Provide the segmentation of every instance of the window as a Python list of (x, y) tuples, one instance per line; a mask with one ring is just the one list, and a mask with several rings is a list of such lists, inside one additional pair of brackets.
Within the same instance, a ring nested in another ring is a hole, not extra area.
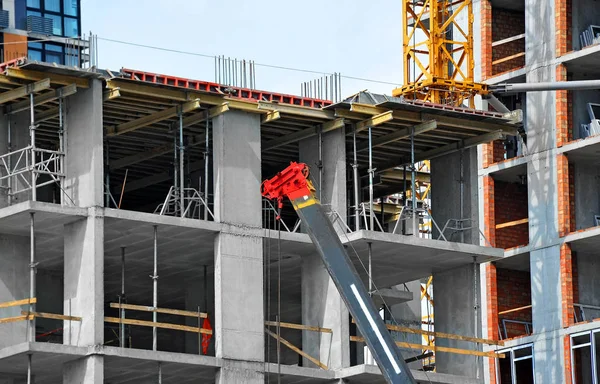
[(579, 333), (571, 335), (571, 354), (572, 380), (574, 384), (592, 383), (596, 384), (599, 382), (600, 368), (598, 353), (600, 353), (600, 329), (596, 330)]
[(501, 384), (535, 384), (533, 356), (533, 347), (530, 343), (529, 345), (520, 346), (500, 351), (498, 353), (503, 353), (507, 356), (503, 359), (498, 359), (497, 370), (497, 382)]
[(42, 56), (42, 52), (40, 51), (29, 49), (28, 52), (28, 59), (34, 61), (43, 61)]
[(60, 0), (45, 0), (44, 2), (45, 10), (48, 11), (60, 13)]
[(40, 0), (27, 0), (27, 7), (37, 8), (39, 9), (41, 7)]
[(66, 17), (64, 19), (64, 25), (65, 31), (64, 36), (69, 37), (78, 37), (79, 35), (78, 24), (78, 20), (74, 18)]
[(27, 10), (27, 16), (31, 16), (29, 15), (36, 16), (41, 16), (41, 12), (29, 10)]
[(78, 16), (78, 0), (63, 0), (64, 13), (65, 15), (74, 16)]
[(43, 17), (48, 18), (53, 20), (53, 34), (56, 35), (62, 35), (62, 19), (60, 16), (56, 15), (49, 14), (45, 14)]

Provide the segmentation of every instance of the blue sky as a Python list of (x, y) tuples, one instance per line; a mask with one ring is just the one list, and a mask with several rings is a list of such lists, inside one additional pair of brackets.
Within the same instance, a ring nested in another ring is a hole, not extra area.
[[(349, 0), (299, 1), (279, 0), (169, 0), (82, 0), (82, 30), (87, 35), (90, 31), (99, 37), (210, 55), (224, 55), (241, 59), (253, 60), (258, 63), (321, 71), (325, 73), (339, 72), (343, 75), (365, 78), (400, 84), (402, 80), (401, 67), (402, 42), (400, 25), (401, 19), (401, 0), (375, 0), (369, 1)], [(214, 80), (214, 59), (161, 51), (99, 40), (99, 67), (117, 70), (123, 67), (202, 80)], [(258, 66), (256, 70), (256, 85), (258, 89), (299, 95), (301, 82), (320, 77), (315, 74), (267, 68)], [(373, 92), (390, 94), (394, 85), (351, 80), (344, 77), (342, 81), (342, 93), (347, 95), (366, 89)]]

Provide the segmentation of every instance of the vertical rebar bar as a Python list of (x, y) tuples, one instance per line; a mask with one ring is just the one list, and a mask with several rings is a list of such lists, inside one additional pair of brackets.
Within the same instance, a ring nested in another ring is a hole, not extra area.
[(370, 227), (369, 230), (374, 230), (374, 223), (373, 200), (373, 179), (374, 173), (372, 161), (372, 128), (370, 125), (368, 128), (368, 137), (369, 159), (369, 211), (370, 209), (369, 216), (369, 223)]
[(417, 222), (416, 189), (416, 171), (415, 164), (414, 141), (414, 125), (411, 128), (411, 138), (410, 136), (411, 142), (411, 188), (412, 210), (413, 236), (419, 237)]
[(30, 95), (30, 129), (31, 151), (31, 155), (32, 161), (31, 168), (31, 181), (32, 197), (32, 201), (36, 201), (37, 199), (36, 173), (35, 169), (36, 165), (36, 157), (35, 146), (36, 142), (35, 131), (35, 121), (34, 100), (34, 96), (33, 91)]
[(180, 212), (181, 217), (184, 217), (185, 209), (184, 204), (185, 206), (184, 195), (184, 180), (185, 176), (184, 171), (184, 155), (185, 150), (183, 138), (183, 112), (180, 105), (179, 118), (179, 170), (180, 172), (179, 177), (180, 177), (179, 181), (180, 186), (179, 190), (180, 204), (181, 214)]
[(215, 83), (218, 83), (217, 66), (217, 56), (214, 56), (214, 71), (215, 75), (214, 79)]
[[(158, 256), (158, 235), (157, 226), (155, 225), (153, 226), (154, 232), (154, 247), (153, 270), (153, 277), (152, 275), (153, 283), (153, 322), (156, 323), (157, 321), (158, 294), (158, 276), (157, 272)], [(153, 327), (153, 351), (157, 351), (157, 327)]]
[(204, 182), (204, 189), (206, 206), (204, 210), (204, 220), (208, 220), (209, 193), (209, 180), (208, 182), (209, 170), (210, 151), (209, 142), (209, 126), (210, 122), (209, 115), (208, 111), (206, 112), (205, 133), (205, 158), (204, 165), (205, 169)]
[[(34, 212), (30, 212), (30, 260), (29, 267), (30, 271), (29, 282), (29, 312), (30, 314), (35, 312), (35, 306), (32, 299), (36, 297), (36, 282), (35, 278), (36, 272), (36, 267), (35, 236), (35, 225)], [(28, 342), (35, 342), (35, 317), (31, 316), (28, 323), (29, 327), (28, 334)]]
[(352, 124), (353, 138), (353, 165), (352, 163), (353, 171), (354, 197), (354, 205), (355, 227), (355, 231), (360, 230), (360, 215), (359, 208), (360, 204), (359, 187), (359, 182), (358, 165), (357, 154), (356, 131), (356, 124)]
[(125, 310), (122, 306), (125, 302), (125, 247), (121, 247), (121, 293), (119, 297), (120, 309), (120, 315), (121, 321), (119, 325), (119, 331), (120, 347), (123, 348), (125, 347), (125, 330), (123, 321), (125, 318)]

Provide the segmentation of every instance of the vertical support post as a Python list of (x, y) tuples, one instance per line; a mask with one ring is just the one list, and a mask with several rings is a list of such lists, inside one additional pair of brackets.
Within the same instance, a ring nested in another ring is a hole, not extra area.
[(37, 177), (35, 169), (36, 165), (36, 158), (35, 147), (36, 143), (35, 132), (36, 127), (35, 126), (34, 96), (33, 93), (30, 93), (30, 129), (31, 151), (31, 165), (32, 169), (31, 174), (32, 201), (37, 201), (37, 191), (36, 182)]
[[(154, 232), (154, 243), (153, 274), (152, 278), (153, 280), (153, 322), (157, 322), (157, 312), (156, 310), (158, 306), (158, 276), (157, 272), (158, 254), (158, 237), (157, 226), (155, 225), (153, 226)], [(153, 326), (153, 351), (157, 351), (157, 328)]]
[[(473, 335), (476, 337), (480, 337), (478, 331), (479, 327), (478, 314), (479, 307), (478, 298), (479, 293), (478, 287), (479, 283), (478, 278), (478, 271), (477, 260), (476, 256), (473, 256), (473, 304), (474, 313), (473, 324)], [(479, 379), (480, 377), (480, 364), (479, 366), (480, 357), (476, 356), (475, 355), (476, 374), (476, 378)], [(476, 350), (479, 350), (481, 344), (477, 343), (476, 346)]]
[(209, 127), (210, 121), (208, 111), (206, 112), (205, 133), (205, 159), (204, 164), (205, 168), (204, 173), (205, 173), (204, 178), (204, 187), (206, 207), (204, 207), (204, 220), (208, 220), (209, 192), (209, 183), (208, 179), (209, 171), (210, 150), (209, 143)]
[[(64, 165), (64, 133), (63, 100), (62, 89), (59, 89), (59, 126), (58, 130), (59, 140), (59, 161), (60, 173), (64, 176), (60, 176), (60, 186), (59, 184), (61, 190), (60, 195), (60, 204), (64, 206), (65, 198), (63, 190), (65, 178)], [(107, 166), (108, 164), (108, 152), (107, 154)], [(108, 169), (107, 171), (107, 178), (108, 176)], [(108, 194), (107, 196), (107, 202), (108, 200)]]
[(356, 126), (354, 123), (352, 127), (353, 133), (353, 178), (354, 190), (355, 222), (355, 229), (356, 231), (360, 230), (360, 216), (359, 207), (360, 203), (359, 188), (358, 162), (357, 157), (356, 130)]
[(27, 377), (27, 384), (32, 384), (32, 355), (30, 354), (28, 354), (28, 358)]
[(323, 173), (323, 155), (322, 134), (322, 130), (323, 129), (319, 128), (318, 135), (318, 158), (319, 180), (319, 187), (318, 191), (319, 195), (319, 200), (322, 200), (322, 193), (323, 187), (322, 189)]
[[(35, 258), (36, 260), (35, 247), (35, 227), (34, 212), (30, 212), (30, 262), (29, 266), (30, 270), (29, 295), (30, 299), (35, 297), (36, 293), (36, 283), (35, 279), (36, 271), (36, 265)], [(28, 342), (35, 342), (35, 317), (31, 317), (29, 321)], [(30, 300), (29, 305), (29, 313), (35, 312), (35, 306)]]
[(460, 218), (458, 226), (460, 229), (460, 234), (461, 242), (464, 243), (465, 241), (465, 236), (463, 228), (464, 212), (464, 150), (461, 149), (460, 152), (460, 191), (460, 203), (459, 207), (460, 213)]
[(107, 139), (105, 142), (105, 158), (106, 156), (105, 165), (105, 207), (110, 207), (110, 156), (110, 151), (109, 142)]
[(179, 192), (181, 211), (181, 217), (184, 217), (185, 208), (184, 205), (184, 176), (185, 178), (184, 171), (184, 151), (185, 151), (183, 139), (183, 113), (180, 106), (179, 117), (179, 185)]
[[(119, 297), (119, 303), (124, 305), (125, 301), (125, 247), (121, 247), (121, 293)], [(123, 321), (119, 325), (119, 331), (120, 347), (123, 348), (125, 347), (125, 330), (124, 326)], [(120, 310), (120, 315), (121, 321), (125, 319), (125, 309), (121, 307)]]
[(369, 212), (369, 230), (374, 230), (374, 223), (373, 200), (373, 179), (374, 173), (372, 161), (372, 128), (370, 125), (368, 128), (368, 137), (369, 159)]
[[(173, 186), (173, 194), (172, 198), (174, 202), (175, 210), (175, 214), (177, 211), (177, 203), (178, 181), (179, 180), (178, 173), (178, 153), (177, 148), (178, 150), (177, 135), (174, 131), (173, 142), (173, 169), (174, 173)], [(180, 209), (184, 209), (181, 206)]]
[(162, 366), (161, 362), (158, 362), (158, 384), (162, 384)]
[(414, 125), (411, 128), (411, 188), (412, 210), (413, 236), (419, 237), (419, 234), (417, 220), (417, 212), (416, 189), (416, 176), (414, 146)]
[(369, 278), (368, 285), (368, 292), (371, 297), (372, 295), (373, 291), (373, 287), (372, 266), (372, 243), (368, 241), (368, 280)]
[[(11, 139), (12, 135), (11, 122), (11, 115), (7, 115), (8, 126), (7, 129), (7, 145), (8, 153), (12, 152), (12, 144)], [(12, 182), (13, 178), (14, 177), (10, 176), (7, 181), (8, 181), (8, 193), (7, 198), (9, 207), (11, 204), (12, 206)], [(11, 173), (12, 167), (12, 163), (11, 156), (8, 156), (8, 168)]]

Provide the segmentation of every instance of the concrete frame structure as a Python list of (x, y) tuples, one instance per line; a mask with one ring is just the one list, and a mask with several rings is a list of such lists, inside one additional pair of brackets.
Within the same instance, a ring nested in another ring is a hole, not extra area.
[[(457, 218), (478, 219), (475, 160), (475, 145), (516, 132), (513, 122), (496, 113), (474, 114), (467, 110), (444, 111), (427, 104), (410, 103), (365, 93), (331, 106), (305, 97), (300, 106), (283, 94), (279, 103), (231, 95), (169, 82), (149, 80), (153, 75), (127, 77), (24, 62), (7, 68), (1, 77), (2, 94), (21, 95), (5, 102), (5, 114), (0, 125), (0, 156), (13, 164), (1, 172), (0, 261), (11, 268), (0, 270), (0, 303), (36, 297), (36, 303), (0, 308), (0, 318), (15, 320), (0, 325), (0, 383), (124, 383), (185, 382), (256, 383), (280, 379), (283, 383), (383, 382), (377, 367), (370, 364), (351, 319), (302, 226), (296, 231), (279, 230), (273, 212), (260, 196), (260, 182), (293, 160), (308, 162), (319, 194), (365, 282), (371, 277), (373, 296), (391, 326), (410, 327), (418, 333), (393, 332), (406, 358), (418, 357), (410, 364), (419, 383), (480, 383), (483, 359), (497, 354), (481, 350), (479, 273), (479, 264), (505, 258), (501, 249), (478, 245), (477, 225), (446, 235), (449, 241), (391, 232), (399, 211), (376, 211), (384, 231), (356, 222), (357, 205), (371, 200), (363, 180), (383, 180), (372, 187), (373, 199), (405, 191), (406, 180), (395, 182), (388, 176), (395, 166), (428, 159), (463, 170), (455, 175), (433, 171), (430, 178), (440, 189), (432, 195), (432, 216), (441, 223)], [(450, 334), (451, 339), (421, 348), (421, 286), (432, 275), (435, 292), (436, 331)], [(29, 150), (53, 154), (57, 160), (47, 169), (40, 154), (22, 171), (15, 152), (30, 145)], [(421, 362), (422, 350), (436, 349), (436, 372)], [(291, 208), (284, 206), (281, 226), (295, 227)], [(206, 352), (202, 352), (203, 334), (213, 333)], [(49, 80), (44, 89), (34, 91), (28, 84)], [(411, 180), (422, 177), (409, 168)]]

